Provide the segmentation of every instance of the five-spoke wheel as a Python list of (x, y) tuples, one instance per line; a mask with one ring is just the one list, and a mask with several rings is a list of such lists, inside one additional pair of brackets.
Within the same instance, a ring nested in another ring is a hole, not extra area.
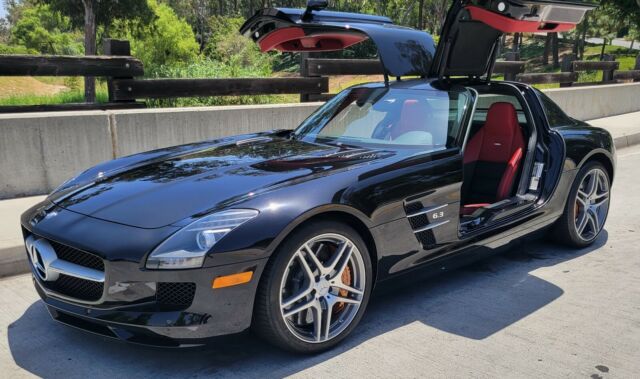
[(553, 229), (556, 240), (565, 244), (576, 247), (584, 247), (594, 242), (602, 230), (608, 214), (610, 201), (610, 188), (611, 182), (607, 170), (601, 163), (593, 161), (586, 164), (579, 172), (571, 189), (565, 210), (563, 215)]
[(353, 242), (344, 236), (337, 234), (324, 234), (313, 238), (303, 244), (295, 253), (289, 263), (281, 284), (281, 294), (280, 303), (282, 316), (289, 330), (297, 337), (306, 342), (323, 342), (335, 337), (349, 325), (357, 313), (362, 301), (366, 276), (363, 259), (361, 253)]
[(576, 231), (579, 237), (586, 241), (591, 241), (598, 235), (602, 228), (608, 212), (609, 202), (609, 180), (606, 174), (601, 168), (596, 167), (587, 172), (578, 189), (576, 199), (575, 216), (575, 223)]
[(328, 349), (347, 336), (359, 321), (367, 304), (372, 282), (371, 260), (365, 243), (359, 233), (348, 225), (340, 222), (319, 221), (307, 224), (292, 234), (281, 246), (263, 274), (256, 300), (254, 329), (271, 342), (292, 351), (313, 353)]

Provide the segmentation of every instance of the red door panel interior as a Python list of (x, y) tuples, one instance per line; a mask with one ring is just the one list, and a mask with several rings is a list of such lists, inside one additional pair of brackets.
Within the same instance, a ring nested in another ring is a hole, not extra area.
[(565, 32), (573, 29), (576, 25), (571, 23), (547, 23), (536, 21), (518, 20), (475, 6), (467, 6), (466, 8), (470, 13), (472, 20), (480, 21), (504, 33), (527, 32)]

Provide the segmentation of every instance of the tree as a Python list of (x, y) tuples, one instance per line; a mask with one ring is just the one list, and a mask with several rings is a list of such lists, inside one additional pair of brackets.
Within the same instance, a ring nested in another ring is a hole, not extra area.
[(0, 18), (0, 43), (6, 43), (8, 40), (10, 35), (9, 30), (9, 25), (8, 21), (4, 18)]
[(159, 66), (185, 64), (196, 60), (199, 52), (199, 47), (191, 28), (184, 20), (179, 18), (173, 10), (166, 4), (160, 4), (155, 0), (147, 0), (153, 16), (151, 24), (142, 25), (133, 21), (118, 21), (112, 25), (115, 36), (130, 40), (133, 54), (137, 57), (152, 71)]
[[(102, 28), (105, 37), (109, 35), (109, 30), (111, 26), (117, 20), (142, 20), (148, 23), (151, 19), (152, 15), (146, 0), (125, 0), (111, 1), (89, 0), (35, 0), (36, 2), (50, 6), (52, 10), (67, 16), (74, 27), (83, 28), (84, 32), (84, 51), (85, 55), (96, 55), (97, 51), (97, 32), (98, 28)], [(88, 76), (85, 80), (85, 102), (95, 102), (95, 79)]]
[(624, 25), (624, 20), (620, 19), (615, 8), (609, 4), (604, 4), (594, 11), (592, 21), (589, 26), (592, 35), (603, 39), (600, 58), (602, 60), (606, 51), (606, 45), (616, 37), (617, 33)]
[(11, 29), (11, 44), (23, 46), (27, 49), (36, 51), (42, 54), (53, 54), (76, 55), (82, 53), (82, 47), (78, 42), (81, 38), (80, 34), (75, 32), (68, 17), (63, 16), (58, 12), (52, 11), (48, 5), (37, 5), (23, 8), (21, 11), (21, 16), (17, 19)]

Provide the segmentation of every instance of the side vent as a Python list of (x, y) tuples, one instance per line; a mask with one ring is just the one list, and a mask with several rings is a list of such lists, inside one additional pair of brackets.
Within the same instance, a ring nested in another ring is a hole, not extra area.
[(448, 220), (437, 222), (430, 220), (429, 215), (430, 213), (438, 211), (447, 207), (447, 204), (439, 206), (425, 208), (420, 201), (414, 201), (410, 202), (405, 202), (405, 211), (409, 222), (417, 239), (422, 245), (424, 249), (432, 249), (438, 246), (432, 229), (450, 222)]

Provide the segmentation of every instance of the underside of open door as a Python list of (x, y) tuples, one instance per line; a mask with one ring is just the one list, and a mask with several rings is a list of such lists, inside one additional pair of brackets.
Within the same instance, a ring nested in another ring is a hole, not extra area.
[(269, 8), (259, 11), (242, 26), (241, 33), (253, 39), (263, 51), (300, 52), (317, 52), (341, 50), (367, 39), (371, 39), (376, 46), (386, 75), (397, 77), (408, 76), (438, 77), (457, 76), (479, 77), (490, 74), (497, 52), (499, 36), (508, 32), (556, 32), (570, 30), (581, 21), (586, 11), (594, 8), (595, 4), (587, 1), (543, 0), (455, 0), (445, 21), (437, 50), (433, 39), (429, 33), (395, 25), (386, 17), (320, 10), (311, 6), (307, 9)]
[(597, 6), (591, 1), (535, 0), (455, 0), (447, 15), (430, 75), (434, 77), (461, 76), (477, 77), (490, 74), (497, 54), (498, 42), (503, 33), (538, 33), (561, 32), (573, 29), (583, 18), (585, 13)]
[(436, 48), (433, 38), (427, 33), (413, 29), (394, 25), (391, 20), (385, 17), (340, 12), (320, 11), (309, 13), (300, 9), (276, 8), (268, 8), (258, 12), (241, 27), (241, 33), (253, 39), (260, 47), (262, 51), (301, 52), (316, 52), (341, 50), (370, 38), (377, 48), (380, 59), (387, 75), (396, 77), (409, 76), (426, 76), (430, 70)]

